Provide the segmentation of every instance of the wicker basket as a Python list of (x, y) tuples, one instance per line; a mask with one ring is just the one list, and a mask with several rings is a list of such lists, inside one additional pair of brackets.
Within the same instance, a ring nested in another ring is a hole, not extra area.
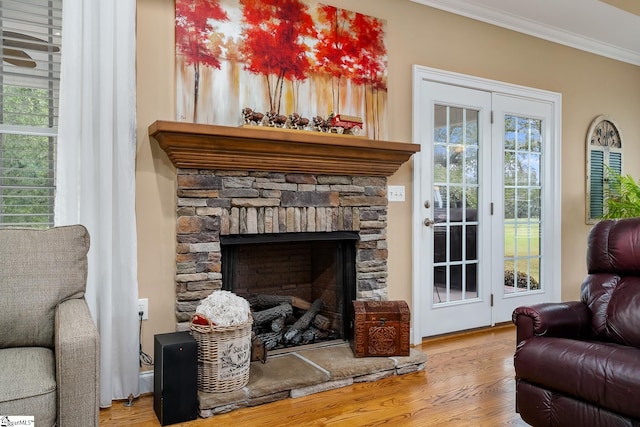
[(238, 389), (246, 385), (249, 379), (251, 347), (251, 335), (253, 319), (250, 315), (246, 323), (234, 326), (215, 326), (203, 314), (198, 314), (199, 318), (207, 319), (208, 325), (193, 324), (193, 317), (190, 323), (191, 333), (198, 345), (198, 390), (205, 392), (226, 392)]

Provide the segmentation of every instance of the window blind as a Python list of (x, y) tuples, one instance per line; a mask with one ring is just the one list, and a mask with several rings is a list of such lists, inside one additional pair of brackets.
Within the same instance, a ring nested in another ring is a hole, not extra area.
[(610, 150), (604, 151), (593, 147), (590, 153), (590, 179), (589, 183), (590, 197), (589, 202), (590, 218), (598, 220), (603, 217), (605, 210), (606, 200), (612, 192), (611, 183), (611, 175), (618, 176), (622, 175), (622, 152)]
[(47, 227), (53, 225), (53, 213), (55, 186), (56, 147), (60, 72), (62, 17), (62, 0), (0, 0), (0, 26), (2, 30), (2, 64), (0, 68), (0, 80), (1, 84), (0, 103), (2, 110), (0, 117), (0, 226), (28, 226)]
[(604, 204), (604, 180), (605, 176), (604, 157), (604, 152), (594, 150), (590, 152), (591, 159), (590, 164), (590, 218), (600, 218), (603, 216)]

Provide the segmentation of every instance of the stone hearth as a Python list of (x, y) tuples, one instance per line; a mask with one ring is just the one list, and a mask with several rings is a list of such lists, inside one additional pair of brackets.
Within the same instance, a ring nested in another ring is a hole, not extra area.
[(251, 364), (249, 382), (244, 388), (224, 393), (198, 393), (200, 416), (204, 418), (242, 408), (276, 401), (288, 398), (295, 398), (352, 385), (359, 382), (372, 382), (391, 376), (424, 371), (427, 357), (421, 350), (412, 349), (408, 357), (375, 357), (355, 358), (348, 344), (344, 343), (317, 348), (300, 350), (270, 357), (265, 364), (256, 361)]

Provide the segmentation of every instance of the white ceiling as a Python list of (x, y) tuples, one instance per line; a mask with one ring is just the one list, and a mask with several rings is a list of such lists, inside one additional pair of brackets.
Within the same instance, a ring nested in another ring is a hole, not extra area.
[[(636, 0), (453, 0), (410, 0), (418, 3), (551, 41), (632, 64), (640, 66), (640, 20)], [(617, 4), (619, 8), (610, 4)]]

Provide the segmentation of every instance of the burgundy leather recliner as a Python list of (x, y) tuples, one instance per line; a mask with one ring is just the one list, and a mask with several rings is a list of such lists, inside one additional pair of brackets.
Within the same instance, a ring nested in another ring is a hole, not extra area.
[(640, 218), (601, 221), (594, 226), (589, 235), (587, 261), (588, 274), (581, 286), (581, 301), (539, 304), (514, 310), (513, 318), (517, 331), (517, 346), (514, 358), (516, 381), (516, 408), (525, 422), (534, 426), (640, 426)]

